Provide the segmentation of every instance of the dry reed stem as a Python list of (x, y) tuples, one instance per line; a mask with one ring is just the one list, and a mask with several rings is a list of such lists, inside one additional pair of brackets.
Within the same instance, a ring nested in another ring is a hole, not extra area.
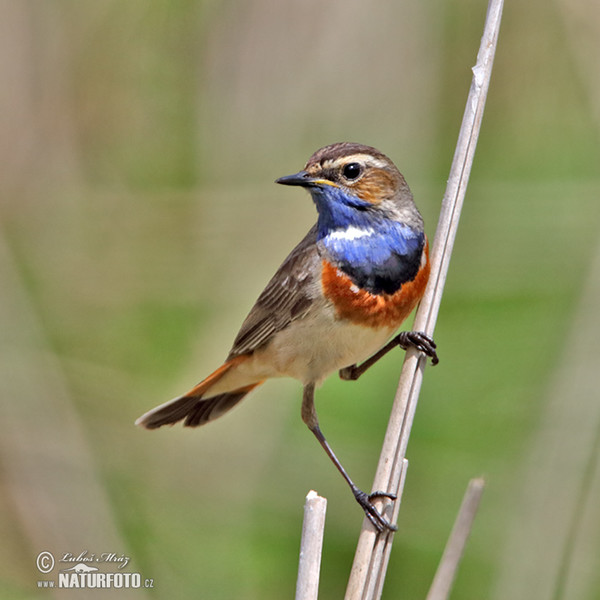
[(449, 596), (467, 540), (470, 534), (475, 517), (479, 506), (485, 483), (481, 477), (470, 481), (462, 501), (461, 506), (428, 594), (426, 600), (447, 600)]
[(327, 500), (311, 490), (306, 497), (300, 551), (299, 565), (295, 600), (317, 600), (323, 539)]
[[(415, 318), (414, 329), (432, 335), (437, 317), (477, 141), (490, 80), (503, 6), (503, 0), (490, 0), (483, 34), (463, 119), (433, 244), (431, 260), (432, 267), (430, 280)], [(414, 350), (409, 350), (405, 358), (373, 486), (373, 490), (384, 490), (398, 494), (396, 503), (380, 502), (380, 509), (396, 523), (401, 497), (401, 485), (402, 475), (405, 470), (405, 454), (422, 380), (426, 359)], [(380, 597), (394, 534), (388, 531), (379, 536), (369, 521), (364, 519), (345, 597), (346, 600), (371, 600)]]

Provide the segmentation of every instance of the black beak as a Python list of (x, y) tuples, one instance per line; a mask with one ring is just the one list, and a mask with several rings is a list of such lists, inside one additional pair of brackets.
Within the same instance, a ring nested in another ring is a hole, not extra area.
[(297, 186), (309, 187), (313, 185), (313, 180), (306, 171), (303, 170), (298, 173), (278, 178), (275, 183), (286, 185)]

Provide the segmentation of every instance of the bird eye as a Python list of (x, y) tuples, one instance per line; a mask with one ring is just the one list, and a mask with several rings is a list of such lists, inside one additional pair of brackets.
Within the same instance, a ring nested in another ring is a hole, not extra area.
[(343, 176), (348, 180), (354, 180), (360, 175), (361, 171), (361, 166), (357, 163), (353, 163), (346, 164), (343, 168)]

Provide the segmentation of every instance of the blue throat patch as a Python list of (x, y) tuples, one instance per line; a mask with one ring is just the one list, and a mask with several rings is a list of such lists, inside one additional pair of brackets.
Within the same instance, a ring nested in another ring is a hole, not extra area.
[(369, 203), (348, 195), (338, 188), (330, 187), (325, 189), (313, 188), (311, 192), (319, 213), (317, 238), (319, 248), (324, 258), (342, 271), (360, 288), (375, 294), (393, 294), (405, 283), (414, 279), (419, 271), (425, 239), (424, 233), (416, 231), (407, 225), (387, 218)]

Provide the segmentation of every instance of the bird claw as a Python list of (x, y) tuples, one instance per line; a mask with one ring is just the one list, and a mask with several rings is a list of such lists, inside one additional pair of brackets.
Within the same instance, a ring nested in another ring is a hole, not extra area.
[(405, 331), (398, 334), (396, 339), (401, 347), (406, 350), (410, 347), (413, 347), (427, 356), (431, 358), (432, 365), (435, 365), (439, 363), (439, 359), (436, 352), (437, 345), (432, 338), (423, 332), (415, 331)]
[(392, 500), (396, 500), (396, 495), (388, 492), (378, 491), (368, 494), (358, 489), (355, 489), (354, 494), (356, 499), (363, 509), (366, 516), (376, 529), (379, 534), (386, 530), (394, 532), (397, 531), (397, 526), (389, 522), (372, 503), (373, 499), (384, 497)]

